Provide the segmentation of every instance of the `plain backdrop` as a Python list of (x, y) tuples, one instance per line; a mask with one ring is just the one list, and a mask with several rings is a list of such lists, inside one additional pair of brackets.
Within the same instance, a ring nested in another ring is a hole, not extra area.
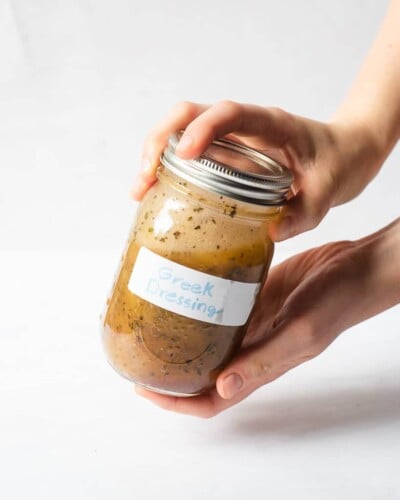
[[(346, 94), (374, 37), (387, 5), (384, 0), (295, 1), (249, 0), (245, 1), (119, 0), (0, 0), (0, 494), (4, 498), (134, 499), (185, 499), (262, 497), (306, 499), (399, 498), (400, 490), (395, 464), (400, 462), (399, 316), (397, 308), (367, 322), (340, 338), (320, 359), (304, 365), (227, 414), (206, 422), (163, 412), (135, 397), (130, 385), (114, 374), (103, 359), (98, 332), (98, 319), (135, 210), (128, 194), (139, 165), (142, 141), (148, 132), (180, 99), (211, 103), (222, 98), (275, 106), (319, 120), (328, 120)], [(360, 237), (380, 228), (398, 216), (400, 173), (400, 151), (395, 149), (378, 176), (357, 200), (331, 211), (317, 229), (277, 246), (276, 260), (328, 241)]]

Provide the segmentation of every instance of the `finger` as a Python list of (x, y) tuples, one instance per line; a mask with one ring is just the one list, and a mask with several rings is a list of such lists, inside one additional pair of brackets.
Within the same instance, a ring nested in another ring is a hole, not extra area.
[(324, 173), (320, 170), (308, 173), (306, 178), (302, 179), (302, 187), (293, 197), (288, 200), (284, 210), (284, 217), (277, 221), (272, 222), (269, 227), (269, 233), (272, 240), (277, 241), (282, 241), (314, 228), (319, 224), (330, 208), (331, 204), (333, 185), (323, 179)]
[(185, 102), (181, 102), (175, 106), (166, 119), (161, 122), (145, 139), (142, 154), (142, 166), (131, 190), (131, 197), (139, 202), (156, 180), (156, 170), (159, 164), (161, 155), (163, 150), (167, 144), (169, 135), (173, 132), (179, 130), (184, 129), (190, 121), (207, 109), (207, 105)]
[(256, 303), (242, 346), (246, 347), (253, 344), (272, 330), (273, 324), (276, 316), (280, 310), (284, 302), (289, 294), (295, 286), (295, 274), (286, 272), (289, 264), (289, 259), (278, 265), (271, 268)]
[(248, 346), (265, 337), (270, 331), (270, 336), (274, 333), (274, 329), (277, 316), (281, 310), (283, 305), (291, 293), (301, 282), (314, 262), (313, 258), (310, 258), (310, 251), (306, 251), (290, 258), (273, 267), (269, 270), (268, 275), (257, 301), (243, 344), (243, 346)]
[(159, 394), (139, 386), (135, 386), (135, 390), (138, 395), (147, 399), (158, 406), (168, 411), (172, 411), (183, 414), (195, 416), (202, 418), (210, 418), (235, 405), (249, 395), (253, 390), (248, 387), (248, 391), (244, 391), (236, 398), (229, 400), (223, 399), (214, 388), (208, 393), (203, 395), (191, 397), (178, 397)]
[(147, 176), (143, 177), (143, 176), (139, 174), (136, 179), (131, 189), (131, 195), (134, 200), (139, 201), (142, 199), (145, 194), (156, 181), (156, 177), (152, 178)]
[(182, 102), (177, 104), (163, 121), (150, 132), (144, 142), (142, 154), (142, 166), (141, 173), (143, 178), (148, 178), (150, 181), (154, 179), (156, 169), (159, 164), (159, 159), (163, 150), (167, 144), (169, 135), (173, 132), (186, 128), (189, 123), (206, 110), (210, 106), (189, 102)]
[(288, 113), (276, 108), (265, 108), (253, 105), (236, 103), (231, 101), (221, 101), (200, 114), (186, 128), (177, 149), (177, 153), (183, 158), (191, 158), (199, 156), (215, 138), (234, 134), (239, 137), (252, 138), (252, 146), (257, 149), (268, 147), (282, 148), (293, 135), (295, 127), (294, 117)]
[(308, 317), (294, 319), (288, 323), (284, 320), (278, 325), (274, 336), (245, 350), (219, 375), (216, 385), (219, 395), (223, 398), (229, 400), (238, 398), (242, 393), (246, 394), (249, 389), (253, 390), (276, 379), (291, 369), (303, 362), (312, 358), (318, 354), (317, 343), (314, 343), (315, 333), (313, 325)]

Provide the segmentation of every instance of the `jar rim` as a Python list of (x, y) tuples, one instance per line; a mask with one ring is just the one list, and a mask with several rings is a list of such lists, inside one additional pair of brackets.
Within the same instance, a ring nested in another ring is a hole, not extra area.
[(179, 131), (170, 135), (167, 147), (165, 148), (161, 157), (161, 162), (166, 168), (187, 181), (200, 187), (237, 200), (260, 205), (280, 206), (285, 203), (287, 194), (293, 181), (293, 176), (289, 169), (264, 153), (239, 143), (223, 138), (214, 139), (206, 151), (196, 158), (188, 160), (183, 159), (176, 155), (175, 150), (183, 132)]

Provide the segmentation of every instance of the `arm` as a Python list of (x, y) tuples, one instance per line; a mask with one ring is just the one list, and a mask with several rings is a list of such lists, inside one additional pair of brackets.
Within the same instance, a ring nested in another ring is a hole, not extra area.
[[(332, 123), (345, 134), (350, 129), (350, 137), (355, 134), (362, 137), (361, 141), (357, 141), (359, 150), (354, 153), (362, 159), (358, 167), (364, 169), (362, 183), (369, 181), (376, 175), (384, 161), (400, 137), (400, 0), (392, 0), (376, 38), (348, 95), (334, 115)], [(336, 199), (334, 204), (340, 204), (354, 197), (364, 186), (355, 186), (347, 192), (344, 188)], [(367, 161), (366, 155), (372, 155), (373, 161)], [(346, 178), (350, 173), (345, 170), (343, 174)]]

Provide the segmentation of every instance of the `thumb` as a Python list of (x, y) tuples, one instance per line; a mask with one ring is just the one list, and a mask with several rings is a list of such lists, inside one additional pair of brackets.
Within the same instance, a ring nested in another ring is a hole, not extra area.
[(297, 318), (289, 322), (284, 320), (277, 326), (274, 336), (243, 351), (218, 377), (216, 387), (219, 394), (223, 399), (231, 399), (242, 394), (248, 394), (265, 384), (271, 382), (299, 364), (316, 356), (319, 352), (316, 346), (314, 329), (310, 321), (305, 318)]
[(332, 186), (327, 184), (324, 186), (320, 179), (314, 176), (313, 183), (304, 181), (302, 189), (297, 192), (293, 197), (289, 199), (284, 209), (284, 216), (279, 220), (270, 224), (270, 236), (275, 241), (282, 241), (316, 227), (327, 213), (331, 205), (332, 191)]

